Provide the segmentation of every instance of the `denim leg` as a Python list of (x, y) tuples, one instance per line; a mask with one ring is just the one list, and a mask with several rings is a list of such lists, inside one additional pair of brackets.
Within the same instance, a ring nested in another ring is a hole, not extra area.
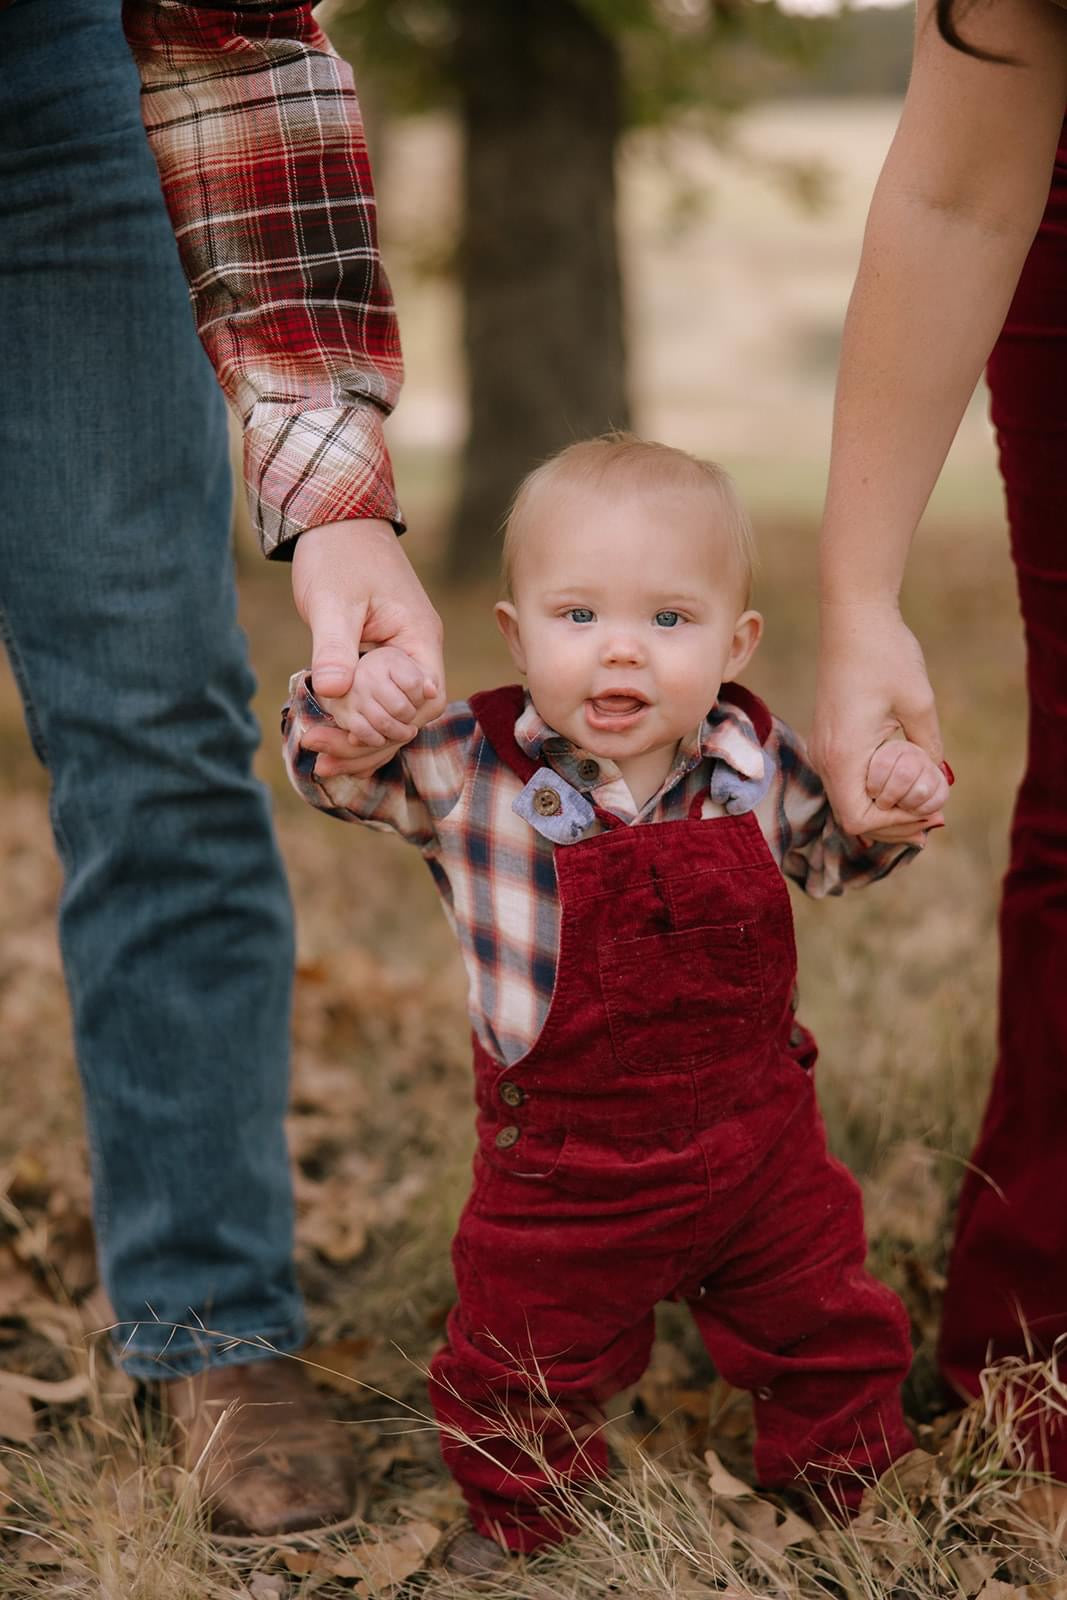
[(52, 775), (52, 823), (65, 874), (59, 923), (89, 1129), (101, 1271), (116, 1311), (127, 1368), (139, 1377), (194, 1370), (208, 1360), (248, 1360), (248, 1347), (220, 1347), (174, 1326), (194, 1324), (290, 1349), (302, 1338), (302, 1312), (292, 1270), (292, 1205), (284, 1136), (292, 950), (291, 913), (264, 793), (250, 772), (258, 734), (248, 706), (254, 686), (237, 620), (229, 536), (230, 490), (223, 402), (196, 335), (153, 160), (140, 125), (138, 78), (121, 33), (119, 0), (20, 0), (0, 14), (0, 314), (5, 392), (0, 425), (0, 474), (7, 510), (0, 533), (0, 614), (35, 747)]

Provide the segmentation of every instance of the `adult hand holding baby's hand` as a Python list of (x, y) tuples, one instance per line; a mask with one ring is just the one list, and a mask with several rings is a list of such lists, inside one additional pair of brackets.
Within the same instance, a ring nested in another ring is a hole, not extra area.
[[(919, 749), (937, 773), (944, 753), (933, 693), (919, 643), (903, 620), (895, 600), (868, 600), (851, 603), (824, 599), (821, 616), (821, 637), (815, 716), (810, 744), (812, 759), (825, 784), (835, 818), (845, 834), (887, 842), (922, 842), (919, 819), (902, 806), (873, 805), (866, 781), (870, 763), (888, 741)], [(904, 742), (892, 740), (897, 731), (904, 733)], [(935, 825), (926, 818), (925, 828)]]
[(320, 724), (308, 730), (302, 741), (305, 748), (317, 751), (316, 776), (327, 779), (342, 775), (364, 778), (388, 763), (417, 734), (426, 706), (434, 704), (439, 693), (435, 680), (406, 652), (394, 646), (382, 646), (359, 658), (350, 689), (343, 697), (334, 698), (318, 693), (313, 678), (312, 689), (320, 706), (334, 718), (337, 727)]
[(312, 631), (312, 676), (320, 694), (337, 698), (342, 708), (352, 684), (361, 645), (395, 646), (421, 665), (424, 674), (438, 685), (434, 697), (422, 703), (419, 726), (439, 714), (445, 705), (441, 623), (390, 524), (369, 519), (345, 521), (309, 529), (299, 537), (293, 554), (292, 577), (295, 606)]

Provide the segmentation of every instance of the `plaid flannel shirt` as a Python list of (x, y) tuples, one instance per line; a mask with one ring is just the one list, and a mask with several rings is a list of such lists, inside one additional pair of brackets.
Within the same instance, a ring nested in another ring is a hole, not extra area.
[(378, 253), (374, 194), (352, 75), (311, 15), (309, 0), (236, 0), (227, 6), (164, 0), (124, 0), (122, 21), (142, 79), (142, 112), (190, 288), (198, 333), (244, 429), (244, 470), (251, 512), (266, 554), (287, 554), (295, 537), (307, 528), (349, 518), (383, 518), (401, 526), (382, 426), (397, 397), (403, 371), (394, 308)]
[[(295, 788), (309, 803), (335, 817), (395, 833), (418, 847), (429, 866), (458, 938), (469, 978), (469, 1007), (473, 1026), (484, 1047), (500, 1063), (513, 1063), (529, 1050), (545, 1022), (554, 986), (560, 919), (551, 841), (514, 808), (525, 786), (485, 740), (467, 702), (454, 703), (372, 778), (315, 779), (315, 755), (301, 744), (309, 725), (332, 720), (315, 700), (304, 671), (293, 676), (281, 720), (286, 768)], [(674, 765), (660, 790), (639, 811), (615, 764), (579, 749), (546, 726), (528, 697), (514, 730), (518, 744), (533, 760), (541, 760), (571, 789), (590, 794), (597, 806), (634, 826), (685, 818), (696, 795), (705, 792), (701, 816), (723, 815), (725, 807), (711, 797), (722, 766), (737, 776), (738, 788), (769, 775), (754, 811), (768, 846), (784, 874), (816, 899), (880, 879), (900, 861), (915, 854), (915, 847), (877, 844), (867, 848), (838, 830), (823, 788), (798, 735), (777, 717), (762, 749), (750, 718), (741, 709), (721, 703), (680, 747)], [(589, 838), (606, 826), (596, 817), (576, 837)]]

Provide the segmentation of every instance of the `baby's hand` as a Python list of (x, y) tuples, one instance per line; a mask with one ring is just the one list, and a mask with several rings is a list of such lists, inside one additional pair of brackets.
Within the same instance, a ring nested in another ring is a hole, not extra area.
[(890, 740), (875, 751), (869, 763), (866, 784), (868, 795), (878, 810), (888, 811), (897, 808), (909, 812), (915, 819), (914, 829), (903, 823), (880, 831), (876, 825), (865, 830), (865, 837), (886, 842), (923, 843), (927, 833), (944, 825), (943, 807), (948, 797), (950, 782), (947, 769), (936, 764), (923, 748), (905, 740)]
[(436, 683), (426, 676), (425, 670), (404, 651), (394, 646), (383, 646), (370, 651), (358, 660), (350, 690), (341, 699), (320, 698), (320, 703), (347, 732), (352, 746), (363, 749), (380, 749), (390, 744), (400, 746), (413, 738), (418, 730), (418, 714), (423, 705), (437, 695)]
[(320, 706), (334, 718), (338, 727), (321, 726), (309, 731), (304, 741), (305, 747), (320, 752), (315, 768), (316, 776), (328, 779), (342, 774), (364, 778), (388, 763), (418, 732), (418, 712), (439, 693), (436, 684), (408, 654), (394, 646), (382, 646), (361, 657), (356, 667), (351, 689), (339, 700), (317, 695)]

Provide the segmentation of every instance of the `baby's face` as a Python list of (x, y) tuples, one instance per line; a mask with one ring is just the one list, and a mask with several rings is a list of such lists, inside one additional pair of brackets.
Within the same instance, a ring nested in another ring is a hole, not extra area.
[(561, 486), (536, 507), (536, 523), (523, 529), (512, 571), (513, 602), (498, 605), (498, 619), (540, 714), (552, 728), (592, 754), (621, 762), (673, 745), (697, 727), (715, 701), (722, 682), (738, 674), (757, 643), (762, 622), (755, 612), (743, 611), (742, 583), (727, 535), (716, 530), (714, 499), (688, 489), (618, 493)]

